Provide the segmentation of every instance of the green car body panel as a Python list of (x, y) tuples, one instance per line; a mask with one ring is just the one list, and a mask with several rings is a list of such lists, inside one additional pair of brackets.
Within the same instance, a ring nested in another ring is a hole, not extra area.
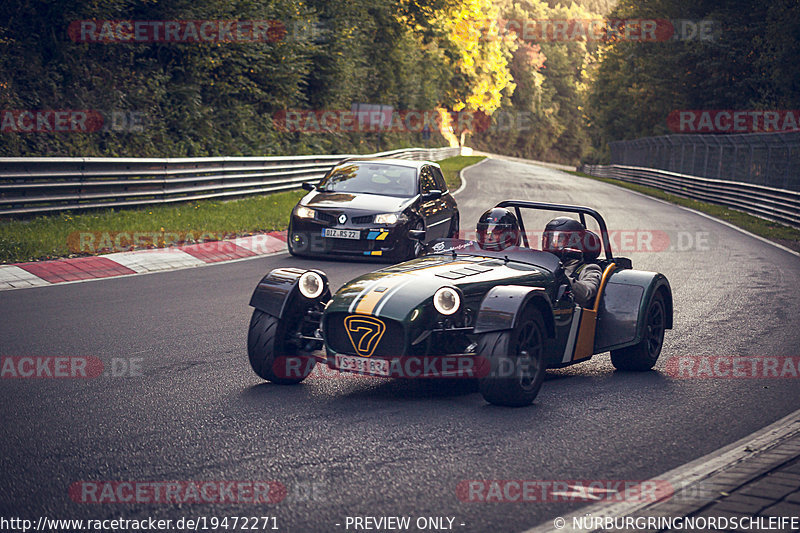
[[(596, 354), (613, 351), (620, 365), (626, 364), (625, 357), (643, 357), (638, 350), (649, 343), (655, 329), (662, 335), (652, 359), (644, 359), (651, 367), (660, 352), (663, 330), (673, 328), (673, 304), (671, 288), (664, 274), (633, 270), (629, 259), (612, 257), (605, 224), (600, 214), (587, 207), (508, 201), (497, 204), (515, 209), (521, 221), (520, 208), (572, 211), (598, 220), (606, 257), (592, 259), (604, 274), (595, 302), (584, 309), (575, 304), (561, 262), (556, 255), (522, 246), (500, 251), (483, 250), (474, 242), (448, 238), (431, 243), (428, 255), (359, 276), (332, 293), (323, 272), (314, 270), (325, 287), (317, 298), (305, 298), (297, 283), (306, 270), (288, 268), (276, 269), (265, 276), (255, 289), (249, 305), (278, 319), (288, 333), (284, 341), (295, 347), (293, 354), (312, 358), (336, 368), (338, 355), (368, 359), (400, 359), (412, 357), (476, 357), (482, 337), (514, 330), (531, 312), (541, 316), (543, 328), (542, 361), (546, 368), (562, 367), (584, 361)], [(448, 314), (434, 305), (435, 294), (446, 287), (456, 294), (458, 303)], [(647, 323), (656, 300), (662, 301), (664, 314), (656, 328)], [(288, 322), (304, 321), (299, 329)]]

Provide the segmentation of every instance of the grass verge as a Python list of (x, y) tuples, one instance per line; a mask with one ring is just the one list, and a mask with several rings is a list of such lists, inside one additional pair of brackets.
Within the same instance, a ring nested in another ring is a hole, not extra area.
[(447, 184), (450, 191), (453, 192), (461, 186), (461, 180), (458, 173), (464, 168), (485, 159), (485, 156), (455, 156), (438, 162), (441, 168)]
[[(42, 215), (25, 219), (0, 219), (0, 264), (56, 259), (56, 258), (95, 255), (86, 246), (80, 246), (79, 234), (108, 234), (112, 240), (118, 235), (126, 236), (120, 243), (128, 246), (134, 233), (148, 234), (141, 245), (131, 249), (153, 248), (167, 241), (217, 240), (263, 232), (285, 230), (288, 224), (289, 212), (306, 191), (298, 190), (243, 198), (229, 201), (207, 200), (174, 204), (124, 209), (109, 209)], [(454, 190), (460, 186), (459, 170), (484, 158), (480, 156), (457, 156), (440, 162), (449, 187)], [(97, 253), (107, 253), (114, 250), (103, 249)]]
[(665, 192), (658, 189), (614, 179), (598, 177), (575, 171), (567, 171), (571, 174), (578, 176), (585, 177), (623, 187), (708, 214), (755, 234), (773, 241), (793, 250), (800, 251), (800, 230), (786, 225), (764, 219), (720, 205), (686, 198)]

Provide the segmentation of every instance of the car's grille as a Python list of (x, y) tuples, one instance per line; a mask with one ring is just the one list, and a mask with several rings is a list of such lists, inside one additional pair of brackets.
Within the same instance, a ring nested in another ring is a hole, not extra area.
[[(319, 221), (330, 224), (334, 224), (338, 222), (338, 216), (342, 213), (338, 212), (325, 212), (327, 211), (316, 210), (315, 217)], [(372, 224), (375, 215), (361, 215), (363, 216), (348, 217), (348, 221), (353, 224), (357, 225)]]
[[(349, 316), (364, 317), (371, 321), (379, 320), (385, 325), (385, 329), (373, 351), (372, 356), (386, 357), (403, 355), (405, 341), (404, 336), (404, 330), (402, 324), (393, 320), (363, 315), (350, 315), (346, 313), (331, 313), (326, 316), (324, 329), (327, 342), (334, 351), (338, 353), (352, 355), (365, 355), (357, 352), (345, 328), (345, 318)], [(364, 332), (356, 330), (350, 333), (357, 343)]]
[(353, 224), (368, 224), (372, 223), (374, 216), (375, 215), (366, 215), (364, 216), (358, 216), (354, 217), (351, 219)]
[(327, 223), (332, 224), (336, 222), (336, 215), (318, 210), (315, 210), (315, 217), (316, 219)]

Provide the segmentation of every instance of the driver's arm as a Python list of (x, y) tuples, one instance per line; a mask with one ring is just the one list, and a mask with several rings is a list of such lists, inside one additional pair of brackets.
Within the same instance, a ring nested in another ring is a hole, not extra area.
[(592, 304), (599, 288), (602, 275), (602, 271), (598, 265), (589, 263), (585, 265), (581, 268), (577, 279), (570, 279), (573, 295), (576, 302), (582, 307), (586, 307)]

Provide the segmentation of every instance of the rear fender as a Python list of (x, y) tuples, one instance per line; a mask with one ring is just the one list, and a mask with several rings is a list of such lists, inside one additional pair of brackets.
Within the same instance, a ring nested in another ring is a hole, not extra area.
[(541, 312), (549, 338), (553, 338), (555, 334), (555, 323), (550, 299), (543, 288), (511, 285), (493, 287), (485, 296), (481, 302), (475, 322), (474, 333), (478, 334), (513, 329), (517, 325), (521, 312), (529, 304), (534, 305)]
[(664, 299), (666, 318), (666, 329), (673, 328), (673, 300), (670, 286), (666, 277), (659, 273), (625, 269), (617, 271), (611, 276), (606, 286), (599, 306), (595, 339), (594, 354), (637, 344), (643, 339), (646, 326), (645, 322), (647, 307), (651, 299), (659, 291)]
[(312, 306), (317, 302), (327, 302), (331, 296), (328, 280), (324, 272), (315, 270), (323, 279), (325, 286), (323, 293), (317, 298), (313, 300), (304, 297), (300, 292), (298, 286), (299, 277), (308, 270), (292, 268), (279, 268), (273, 270), (263, 277), (256, 287), (251, 297), (249, 305), (273, 316), (283, 318), (285, 314), (297, 304), (304, 308)]

